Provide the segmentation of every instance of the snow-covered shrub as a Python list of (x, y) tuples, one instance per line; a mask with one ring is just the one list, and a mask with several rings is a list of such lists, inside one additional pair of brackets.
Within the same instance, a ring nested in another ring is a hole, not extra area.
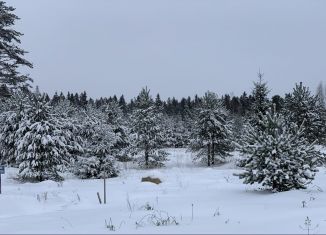
[(81, 179), (98, 178), (108, 178), (115, 177), (117, 176), (119, 172), (116, 165), (115, 166), (115, 161), (114, 157), (110, 156), (105, 156), (103, 159), (96, 156), (91, 156), (93, 157), (79, 157), (76, 163), (75, 168), (75, 174), (81, 178)]
[(299, 129), (296, 125), (287, 123), (281, 115), (274, 112), (270, 109), (266, 114), (261, 117), (259, 130), (257, 127), (247, 126), (242, 142), (239, 150), (245, 158), (238, 160), (238, 166), (243, 167), (245, 171), (237, 175), (244, 180), (244, 184), (249, 184), (258, 183), (275, 191), (287, 191), (293, 189), (303, 189), (313, 180), (315, 175), (318, 170), (317, 167), (324, 156), (320, 152), (316, 150), (314, 144), (309, 144), (304, 135), (304, 124)]
[(145, 216), (138, 221), (136, 223), (136, 227), (143, 227), (147, 225), (160, 226), (166, 226), (175, 225), (179, 225), (179, 223), (176, 219), (175, 217), (171, 216), (166, 212), (165, 211), (161, 211), (155, 210), (153, 213), (145, 215)]
[(139, 208), (142, 210), (150, 211), (154, 210), (154, 207), (152, 206), (147, 202), (147, 203)]

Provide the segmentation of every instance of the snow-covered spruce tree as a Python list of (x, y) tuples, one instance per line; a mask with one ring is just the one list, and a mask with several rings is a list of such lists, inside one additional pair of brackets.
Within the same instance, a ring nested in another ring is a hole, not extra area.
[(0, 114), (0, 164), (5, 164), (9, 166), (15, 167), (19, 166), (17, 164), (15, 152), (16, 152), (17, 133), (20, 124), (24, 115), (24, 110), (25, 104), (28, 102), (27, 95), (23, 92), (18, 91), (13, 93), (11, 97), (2, 102), (7, 104), (6, 110)]
[(106, 117), (106, 121), (105, 123), (110, 126), (110, 131), (111, 129), (114, 133), (114, 138), (115, 142), (113, 146), (112, 147), (112, 152), (111, 154), (115, 156), (119, 161), (126, 161), (130, 160), (129, 153), (130, 148), (130, 143), (129, 132), (130, 132), (124, 119), (124, 115), (119, 103), (113, 100), (106, 105), (104, 106), (103, 111)]
[(252, 104), (251, 109), (251, 116), (249, 121), (253, 126), (259, 125), (259, 121), (261, 117), (260, 115), (265, 113), (268, 109), (269, 105), (269, 101), (267, 97), (269, 92), (267, 85), (267, 83), (263, 81), (263, 78), (264, 74), (259, 71), (257, 75), (259, 80), (258, 82), (254, 82), (254, 87), (252, 93), (252, 94), (254, 101)]
[(74, 167), (74, 163), (77, 159), (77, 157), (84, 153), (83, 144), (83, 139), (80, 134), (83, 127), (80, 120), (80, 109), (72, 104), (69, 100), (59, 99), (56, 103), (49, 101), (52, 106), (52, 113), (55, 114), (56, 118), (62, 120), (62, 130), (66, 132), (71, 133), (70, 138), (67, 139), (68, 143), (76, 147), (69, 149), (70, 156), (69, 163), (65, 167), (64, 171), (72, 172)]
[(115, 134), (113, 129), (106, 122), (106, 118), (105, 114), (91, 105), (87, 105), (86, 111), (84, 114), (83, 119), (79, 120), (82, 122), (82, 126), (80, 135), (83, 137), (84, 143), (83, 147), (84, 149), (84, 155), (79, 157), (75, 165), (74, 173), (79, 177), (83, 179), (92, 178), (107, 178), (114, 177), (118, 175), (119, 171), (116, 165), (116, 159), (113, 155), (114, 153), (114, 148), (117, 143), (119, 138)]
[(293, 189), (304, 189), (308, 183), (312, 181), (317, 171), (317, 167), (324, 157), (320, 152), (316, 150), (314, 144), (309, 144), (304, 135), (304, 124), (299, 128), (294, 124), (288, 124), (281, 114), (274, 112), (271, 109), (265, 113), (267, 114), (262, 116), (260, 123), (261, 128), (251, 126), (247, 126), (246, 131), (244, 135), (239, 149), (244, 158), (238, 161), (238, 166), (244, 168), (245, 171), (236, 175), (243, 179), (245, 184), (251, 184), (258, 183), (265, 187), (274, 191), (287, 191)]
[(147, 87), (142, 89), (136, 100), (136, 107), (131, 117), (132, 121), (132, 130), (134, 134), (133, 150), (134, 154), (137, 158), (136, 160), (141, 167), (149, 168), (152, 167), (158, 167), (165, 166), (163, 162), (167, 160), (167, 153), (162, 148), (162, 144), (164, 141), (164, 133), (163, 129), (161, 125), (161, 118), (162, 114), (155, 106), (153, 101), (150, 95), (150, 92)]
[(317, 95), (318, 105), (320, 105), (322, 107), (326, 108), (326, 100), (324, 87), (322, 82), (320, 82), (317, 88), (316, 97)]
[(194, 160), (206, 161), (208, 166), (212, 165), (216, 163), (221, 163), (225, 161), (226, 157), (230, 155), (230, 151), (232, 150), (230, 125), (226, 118), (227, 114), (226, 110), (224, 109), (220, 100), (218, 99), (216, 94), (211, 92), (207, 92), (203, 98), (202, 104), (198, 109), (198, 115), (195, 122), (191, 138), (189, 150), (196, 153), (196, 157)]
[(4, 1), (0, 1), (0, 66), (0, 84), (4, 85), (10, 89), (24, 88), (29, 87), (29, 81), (32, 81), (28, 76), (22, 75), (19, 71), (20, 66), (26, 66), (32, 68), (32, 64), (24, 58), (26, 51), (25, 51), (19, 47), (20, 42), (21, 33), (13, 29), (14, 24), (19, 18), (13, 13), (15, 9), (13, 7), (7, 6)]
[(169, 116), (165, 114), (164, 116), (163, 114), (162, 127), (163, 125), (164, 136), (165, 136), (163, 145), (166, 147), (171, 147), (175, 148), (184, 147), (188, 145), (189, 139), (189, 135), (190, 135), (185, 125), (185, 121), (184, 120), (183, 121), (181, 116)]
[(318, 143), (325, 143), (326, 135), (326, 113), (325, 109), (318, 101), (318, 96), (314, 96), (310, 94), (309, 88), (305, 87), (301, 82), (300, 84), (296, 84), (296, 86), (291, 94), (287, 95), (285, 99), (285, 107), (284, 111), (287, 118), (289, 122), (293, 122), (299, 126), (304, 122), (305, 133), (305, 137), (311, 142), (318, 141)]
[(264, 114), (268, 109), (269, 105), (269, 102), (267, 96), (269, 92), (267, 85), (267, 83), (263, 81), (263, 78), (264, 74), (259, 71), (257, 75), (259, 80), (258, 82), (254, 82), (254, 88), (252, 94), (252, 95), (254, 98), (254, 103), (252, 104), (252, 108), (253, 112), (257, 114), (262, 113)]
[(61, 100), (60, 99), (55, 102), (51, 101), (51, 106), (53, 106), (53, 112), (59, 115), (63, 118), (77, 118), (78, 114), (78, 113), (80, 110), (80, 109), (70, 103), (72, 102), (67, 99), (63, 100)]
[(236, 115), (235, 114), (232, 118), (231, 133), (232, 131), (232, 140), (236, 143), (238, 143), (241, 139), (241, 137), (247, 124), (249, 121), (249, 120), (242, 116)]
[(8, 111), (6, 112), (1, 114), (0, 117), (0, 121), (1, 125), (0, 130), (0, 143), (1, 149), (0, 164), (5, 164), (13, 167), (17, 166), (15, 154), (16, 146), (16, 131), (18, 130), (21, 119), (19, 112), (13, 111)]
[(41, 181), (50, 179), (53, 180), (62, 180), (58, 173), (65, 163), (68, 163), (71, 151), (79, 148), (78, 144), (71, 142), (72, 136), (71, 132), (63, 128), (64, 121), (52, 113), (49, 104), (44, 101), (43, 97), (34, 95), (29, 105), (26, 105), (26, 108), (16, 136), (17, 140), (16, 159), (19, 164), (19, 177), (24, 180)]

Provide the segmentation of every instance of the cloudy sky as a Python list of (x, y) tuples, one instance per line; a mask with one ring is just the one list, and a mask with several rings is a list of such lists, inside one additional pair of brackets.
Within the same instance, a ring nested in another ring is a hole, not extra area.
[(214, 91), (220, 94), (229, 93), (239, 95), (245, 90), (250, 91), (258, 69), (261, 68), (273, 94), (283, 94), (292, 90), (296, 82), (302, 81), (314, 91), (320, 81), (326, 81), (326, 1), (322, 0), (195, 0), (30, 0), (7, 0), (8, 4), (16, 7), (16, 13), (21, 19), (15, 28), (24, 33), (23, 47), (30, 52), (27, 57), (34, 63), (34, 69), (29, 72), (41, 89), (52, 94), (56, 91), (71, 91), (78, 92), (86, 90), (93, 97), (125, 94), (128, 99), (134, 97), (142, 87), (147, 85), (155, 95), (159, 91), (164, 98), (171, 96), (179, 97), (203, 93), (208, 90)]

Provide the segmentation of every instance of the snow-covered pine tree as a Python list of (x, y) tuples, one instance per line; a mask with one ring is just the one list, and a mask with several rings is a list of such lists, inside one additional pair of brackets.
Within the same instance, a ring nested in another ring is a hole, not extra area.
[(163, 145), (166, 147), (171, 147), (176, 148), (185, 147), (188, 145), (189, 139), (189, 135), (190, 135), (186, 127), (185, 121), (184, 121), (180, 115), (173, 116), (169, 116), (166, 114), (163, 115), (162, 123), (161, 123), (163, 127), (164, 135), (165, 136)]
[(73, 171), (74, 163), (77, 159), (77, 157), (84, 153), (83, 144), (83, 139), (80, 134), (83, 127), (80, 120), (82, 108), (76, 106), (71, 104), (71, 102), (67, 99), (60, 98), (56, 103), (49, 101), (53, 108), (51, 113), (55, 114), (57, 119), (63, 120), (61, 130), (71, 133), (70, 138), (66, 140), (76, 147), (71, 149), (70, 150), (70, 164), (66, 166), (69, 169), (63, 169), (69, 172)]
[(97, 123), (93, 125), (94, 133), (88, 141), (87, 147), (85, 151), (85, 155), (83, 157), (79, 157), (77, 162), (75, 166), (75, 174), (83, 179), (92, 178), (107, 178), (116, 177), (119, 172), (118, 168), (116, 164), (116, 160), (114, 156), (112, 156), (112, 150), (114, 146), (113, 141), (115, 137), (113, 132), (109, 128), (106, 124)]
[(220, 163), (224, 162), (227, 156), (229, 156), (232, 149), (231, 135), (230, 126), (228, 120), (226, 119), (227, 115), (226, 111), (223, 107), (222, 102), (218, 99), (216, 94), (211, 92), (207, 92), (203, 98), (200, 108), (198, 108), (198, 113), (191, 136), (190, 147), (189, 145), (189, 150), (196, 153), (196, 157), (194, 160), (206, 161), (208, 166), (212, 165), (216, 163)]
[(17, 134), (18, 129), (24, 115), (24, 109), (25, 105), (28, 101), (27, 95), (23, 92), (18, 91), (14, 92), (10, 98), (4, 100), (2, 103), (6, 103), (6, 107), (4, 111), (0, 115), (0, 164), (5, 164), (9, 166), (18, 167), (15, 154), (16, 150)]
[(19, 47), (20, 42), (21, 33), (13, 29), (15, 22), (20, 19), (13, 13), (15, 9), (10, 6), (6, 6), (6, 3), (4, 1), (0, 1), (0, 64), (0, 84), (4, 85), (10, 89), (25, 88), (30, 86), (29, 83), (31, 80), (28, 76), (22, 75), (19, 71), (20, 66), (26, 66), (32, 68), (32, 64), (24, 58), (26, 51), (25, 51)]
[(93, 105), (88, 105), (81, 120), (82, 126), (80, 135), (83, 137), (84, 143), (84, 155), (79, 157), (75, 165), (74, 173), (79, 177), (83, 179), (92, 178), (107, 178), (114, 177), (118, 175), (119, 171), (116, 164), (116, 158), (112, 156), (114, 155), (114, 148), (119, 139), (115, 134), (113, 129), (107, 124), (106, 115), (102, 111), (97, 109)]
[(325, 143), (326, 135), (326, 114), (325, 109), (318, 101), (319, 96), (314, 96), (310, 94), (309, 88), (300, 83), (301, 84), (296, 84), (296, 86), (291, 94), (287, 95), (285, 99), (285, 107), (284, 111), (287, 118), (289, 122), (293, 122), (299, 126), (304, 122), (305, 134), (306, 138), (311, 142), (313, 142), (316, 140), (320, 143)]
[(267, 85), (267, 83), (263, 81), (263, 78), (264, 74), (259, 71), (257, 75), (259, 80), (258, 82), (254, 82), (254, 88), (252, 94), (254, 101), (252, 105), (252, 110), (256, 115), (262, 113), (264, 114), (268, 109), (269, 105), (269, 102), (267, 96), (269, 92)]
[(257, 81), (259, 82), (254, 82), (254, 87), (252, 92), (253, 102), (250, 109), (251, 109), (251, 113), (250, 122), (253, 126), (259, 125), (259, 122), (261, 114), (266, 114), (264, 113), (268, 110), (269, 104), (268, 96), (269, 90), (267, 86), (267, 83), (263, 81), (263, 78), (264, 74), (259, 71), (257, 75), (259, 80)]
[(164, 133), (163, 129), (161, 125), (161, 111), (157, 109), (150, 95), (150, 92), (147, 87), (142, 89), (136, 100), (136, 107), (131, 117), (132, 121), (132, 130), (134, 134), (134, 138), (133, 149), (134, 153), (137, 157), (138, 164), (142, 167), (148, 168), (153, 167), (159, 167), (164, 166), (163, 162), (167, 160), (167, 153), (162, 148), (162, 144), (164, 141)]
[(244, 158), (238, 161), (237, 165), (245, 169), (245, 171), (236, 175), (243, 179), (245, 184), (251, 184), (258, 183), (265, 187), (274, 191), (287, 191), (293, 189), (304, 189), (308, 183), (312, 181), (317, 171), (317, 167), (324, 158), (323, 154), (315, 149), (314, 144), (309, 144), (304, 135), (304, 124), (299, 129), (295, 124), (287, 123), (283, 116), (270, 109), (266, 114), (261, 116), (260, 124), (261, 128), (248, 125), (245, 131), (242, 141), (239, 146), (239, 149)]
[(78, 144), (70, 141), (72, 138), (72, 133), (66, 129), (62, 128), (64, 120), (59, 118), (51, 112), (51, 108), (48, 103), (44, 101), (43, 97), (34, 95), (30, 104), (26, 106), (25, 112), (16, 135), (17, 140), (16, 159), (19, 164), (19, 177), (24, 180), (34, 180), (41, 181), (50, 179), (53, 180), (61, 180), (62, 178), (58, 173), (64, 164), (68, 163), (71, 151), (79, 148)]
[(236, 143), (238, 143), (240, 140), (243, 133), (244, 129), (246, 126), (246, 124), (248, 121), (245, 117), (237, 115), (234, 115), (232, 118), (233, 121), (232, 122), (231, 131), (232, 129), (232, 140)]
[(0, 143), (1, 149), (0, 164), (5, 164), (13, 167), (17, 166), (16, 161), (15, 153), (16, 147), (16, 131), (18, 130), (21, 119), (21, 117), (18, 112), (14, 111), (8, 111), (6, 112), (1, 114), (0, 117), (0, 123), (2, 124), (0, 130)]
[(106, 124), (110, 126), (110, 130), (113, 130), (115, 137), (115, 142), (112, 148), (112, 152), (111, 154), (115, 156), (118, 160), (122, 161), (126, 161), (130, 160), (129, 153), (130, 142), (129, 133), (130, 132), (124, 119), (124, 116), (123, 111), (120, 106), (118, 102), (113, 100), (106, 105), (104, 106), (103, 111), (106, 117)]
[(326, 106), (325, 102), (326, 100), (325, 95), (323, 91), (323, 85), (324, 84), (320, 83), (317, 89), (316, 100), (317, 98), (316, 105), (316, 110), (318, 115), (318, 119), (322, 124), (320, 127), (319, 132), (316, 133), (316, 136), (319, 144), (326, 145)]
[(326, 108), (326, 100), (324, 87), (322, 82), (320, 82), (317, 88), (316, 96), (317, 96), (318, 105), (320, 105), (322, 107)]

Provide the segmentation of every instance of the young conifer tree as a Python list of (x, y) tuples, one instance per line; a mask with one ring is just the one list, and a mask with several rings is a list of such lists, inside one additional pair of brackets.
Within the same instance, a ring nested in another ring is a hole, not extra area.
[(52, 113), (52, 109), (49, 103), (45, 102), (43, 97), (34, 95), (30, 104), (26, 105), (23, 117), (16, 135), (16, 159), (19, 164), (19, 177), (24, 180), (41, 181), (50, 179), (53, 180), (63, 180), (59, 175), (59, 171), (62, 170), (64, 165), (69, 163), (70, 153), (74, 150), (81, 149), (77, 142), (72, 141), (72, 134), (68, 129), (62, 128), (65, 121), (57, 117), (57, 115)]
[(259, 120), (262, 118), (261, 115), (264, 115), (268, 109), (269, 105), (269, 101), (267, 95), (268, 97), (269, 90), (267, 86), (267, 82), (264, 82), (263, 79), (264, 74), (259, 71), (257, 75), (258, 77), (258, 82), (254, 82), (254, 87), (252, 92), (253, 102), (251, 106), (251, 116), (249, 122), (252, 124), (250, 125), (259, 126)]
[(216, 163), (220, 163), (225, 162), (226, 157), (229, 156), (232, 149), (231, 132), (231, 127), (227, 118), (227, 112), (223, 107), (221, 101), (218, 99), (216, 94), (211, 92), (207, 92), (203, 98), (200, 106), (198, 109), (198, 114), (196, 118), (193, 130), (191, 137), (190, 146), (190, 151), (195, 152), (196, 156), (195, 160), (206, 161), (208, 166), (213, 165)]
[(316, 139), (318, 143), (325, 143), (326, 139), (326, 113), (325, 109), (318, 101), (319, 97), (311, 95), (309, 88), (300, 83), (301, 84), (296, 84), (296, 86), (291, 94), (286, 97), (285, 102), (285, 114), (287, 117), (288, 121), (300, 125), (303, 123), (305, 130), (305, 136), (309, 141), (311, 143), (316, 141)]
[(86, 110), (81, 117), (81, 131), (79, 134), (83, 139), (84, 154), (78, 158), (74, 168), (74, 173), (79, 177), (83, 179), (90, 178), (106, 178), (117, 177), (119, 170), (116, 164), (115, 149), (116, 145), (120, 139), (115, 133), (113, 128), (107, 122), (106, 114), (92, 105), (88, 104)]
[(304, 123), (299, 127), (292, 123), (287, 123), (281, 114), (269, 109), (260, 121), (260, 127), (248, 125), (239, 148), (244, 158), (238, 161), (238, 166), (244, 168), (244, 172), (237, 174), (243, 180), (245, 184), (252, 184), (257, 183), (267, 188), (277, 192), (286, 191), (293, 189), (304, 189), (308, 183), (312, 181), (317, 171), (317, 166), (324, 160), (324, 155), (320, 152), (316, 150), (314, 144), (310, 144), (305, 137)]
[(110, 130), (113, 131), (115, 143), (113, 145), (111, 153), (116, 158), (121, 161), (125, 161), (130, 160), (129, 158), (130, 144), (130, 140), (129, 133), (130, 131), (125, 120), (124, 115), (122, 108), (119, 104), (118, 102), (113, 100), (103, 107), (103, 112), (105, 116), (105, 124), (109, 126), (110, 126)]
[(162, 145), (164, 141), (164, 133), (163, 128), (161, 124), (161, 119), (162, 115), (160, 110), (157, 109), (150, 95), (150, 92), (147, 87), (142, 89), (136, 100), (136, 107), (131, 117), (132, 121), (132, 130), (134, 134), (134, 153), (137, 157), (138, 164), (142, 167), (148, 168), (155, 167), (161, 167), (167, 159), (167, 153), (162, 149)]

